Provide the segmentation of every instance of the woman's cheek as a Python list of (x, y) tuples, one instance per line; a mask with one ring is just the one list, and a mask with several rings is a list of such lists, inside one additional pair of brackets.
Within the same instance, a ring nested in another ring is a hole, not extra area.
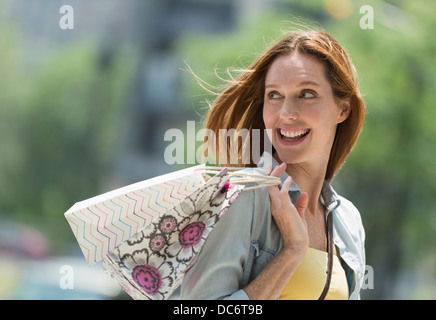
[(267, 135), (271, 142), (272, 142), (273, 136), (273, 131), (275, 122), (274, 120), (274, 116), (271, 114), (270, 109), (268, 106), (264, 106), (263, 111), (263, 119), (266, 131), (267, 131)]

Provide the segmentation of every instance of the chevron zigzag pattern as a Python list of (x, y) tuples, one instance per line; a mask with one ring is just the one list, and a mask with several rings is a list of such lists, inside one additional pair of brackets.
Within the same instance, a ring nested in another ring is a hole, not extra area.
[[(141, 187), (141, 183), (135, 184), (135, 188), (130, 188), (129, 192), (120, 192), (114, 191), (110, 193), (110, 197), (96, 197), (77, 204), (64, 214), (89, 265), (93, 264), (103, 259), (106, 254), (114, 249), (123, 242), (127, 240), (154, 220), (175, 206), (202, 186), (206, 182), (201, 172), (193, 172), (187, 175), (168, 180), (150, 185), (146, 179), (143, 183), (145, 187)], [(154, 177), (153, 182), (157, 181)]]

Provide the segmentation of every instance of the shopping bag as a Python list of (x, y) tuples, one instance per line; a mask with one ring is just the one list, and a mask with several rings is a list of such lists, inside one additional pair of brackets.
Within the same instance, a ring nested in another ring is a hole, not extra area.
[(205, 173), (201, 170), (205, 165), (198, 165), (126, 186), (77, 203), (66, 212), (65, 216), (89, 265), (93, 264), (103, 259), (106, 254), (131, 237), (162, 214), (172, 208), (201, 187), (205, 182)]
[(243, 189), (243, 185), (231, 185), (227, 169), (224, 169), (192, 194), (148, 225), (142, 230), (110, 252), (103, 260), (103, 269), (134, 299), (140, 299), (161, 300), (169, 298), (176, 288), (182, 283), (184, 275), (195, 262), (196, 257), (201, 249), (208, 236), (218, 222)]
[(91, 265), (103, 259), (103, 269), (130, 295), (135, 299), (149, 299), (158, 300), (167, 299), (181, 283), (185, 274), (193, 264), (206, 239), (213, 228), (242, 191), (281, 183), (279, 178), (267, 176), (263, 170), (256, 168), (227, 168), (200, 165), (133, 184), (75, 204), (65, 215), (69, 223), (87, 261)]

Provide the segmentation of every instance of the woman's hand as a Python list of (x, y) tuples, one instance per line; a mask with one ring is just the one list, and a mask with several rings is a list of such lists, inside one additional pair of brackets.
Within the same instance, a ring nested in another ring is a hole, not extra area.
[[(292, 254), (300, 255), (301, 259), (303, 258), (309, 245), (309, 240), (306, 220), (305, 219), (305, 212), (308, 205), (308, 193), (302, 193), (299, 197), (295, 206), (292, 202), (288, 193), (292, 180), (292, 179), (289, 175), (282, 186), (281, 190), (276, 186), (267, 187), (268, 189), (271, 201), (271, 213), (278, 227), (283, 239), (282, 251), (292, 251)], [(273, 169), (271, 165), (267, 170), (268, 175), (279, 177), (286, 170), (286, 164), (283, 163)]]
[[(244, 289), (250, 299), (277, 299), (296, 270), (303, 260), (309, 244), (309, 240), (305, 216), (305, 212), (308, 205), (308, 193), (302, 193), (298, 199), (295, 207), (290, 198), (288, 192), (292, 180), (289, 176), (282, 186), (281, 190), (276, 186), (268, 187), (271, 203), (271, 213), (282, 236), (283, 241), (281, 250), (262, 270)], [(267, 169), (267, 173), (273, 176), (279, 177), (286, 169), (286, 163), (280, 165), (273, 169), (272, 166)]]

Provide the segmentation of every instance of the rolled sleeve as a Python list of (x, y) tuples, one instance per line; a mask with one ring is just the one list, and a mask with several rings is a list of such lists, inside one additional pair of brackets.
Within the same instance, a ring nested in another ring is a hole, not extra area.
[(231, 295), (225, 298), (225, 300), (250, 300), (248, 296), (244, 290), (242, 288)]

